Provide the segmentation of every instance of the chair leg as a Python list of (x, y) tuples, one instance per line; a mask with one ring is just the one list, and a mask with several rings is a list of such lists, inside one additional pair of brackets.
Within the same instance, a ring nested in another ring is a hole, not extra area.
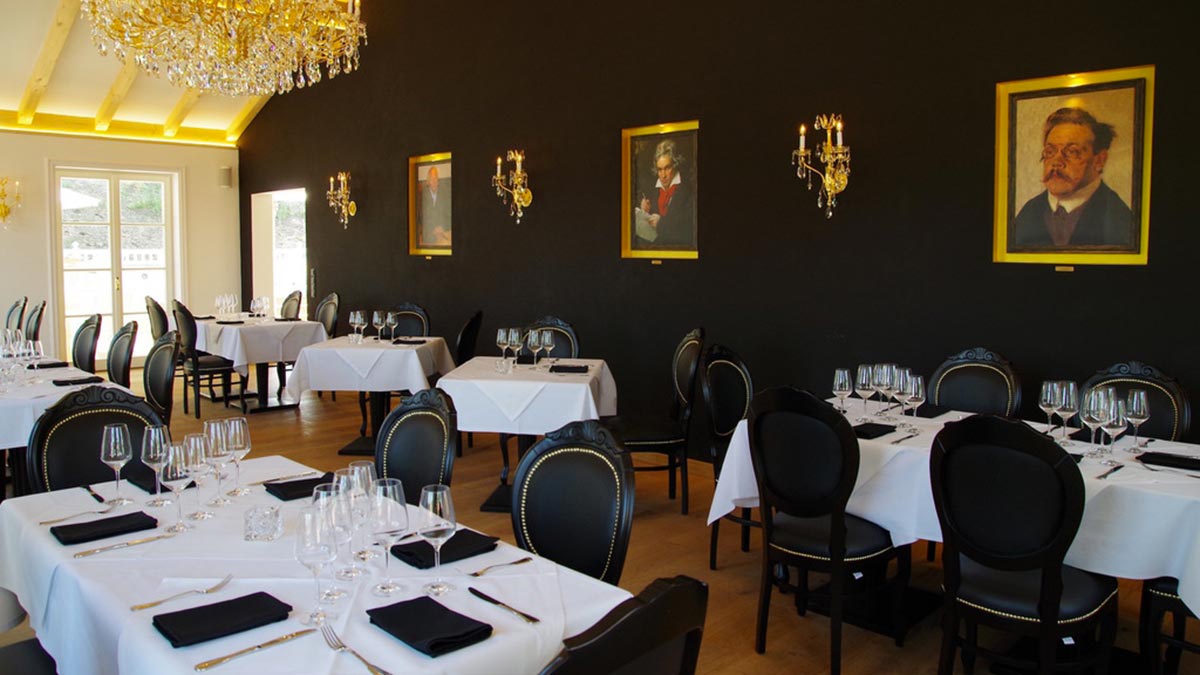
[[(741, 524), (741, 550), (747, 553), (750, 549), (750, 526), (746, 524)], [(741, 518), (747, 521), (751, 519), (752, 511), (750, 508), (742, 508), (741, 513)]]
[(473, 432), (467, 432), (467, 447), (469, 448), (473, 448)]
[(240, 376), (239, 399), (239, 407), (244, 416), (248, 410), (246, 399), (247, 381), (247, 376)]
[(720, 519), (717, 519), (710, 527), (711, 532), (710, 537), (710, 557), (709, 564), (710, 570), (716, 570), (716, 560), (718, 544)]
[(976, 658), (976, 650), (978, 643), (978, 625), (969, 619), (965, 621), (965, 630), (964, 647), (961, 654), (962, 667), (965, 675), (973, 675)]
[(183, 377), (182, 393), (183, 403), (183, 412), (185, 415), (189, 414), (188, 407), (188, 379), (185, 371)]
[(773, 586), (772, 581), (772, 565), (764, 546), (763, 560), (760, 584), (760, 592), (756, 628), (755, 651), (760, 654), (765, 654), (767, 624), (769, 613), (769, 605)]
[(1053, 675), (1055, 668), (1055, 658), (1058, 639), (1052, 635), (1043, 635), (1039, 641), (1038, 650), (1039, 654), (1038, 659), (1038, 671), (1039, 675)]
[(365, 392), (360, 391), (358, 394), (361, 419), (360, 432), (360, 436), (366, 436), (367, 424), (367, 397)]
[(229, 408), (230, 406), (232, 375), (229, 371), (222, 374), (222, 387), (223, 403), (225, 408)]
[(456, 457), (462, 458), (463, 454), (463, 434), (461, 431), (457, 433)]
[(331, 400), (335, 402), (336, 402), (336, 391), (331, 391)]
[(927, 552), (926, 557), (927, 561), (932, 562), (936, 561), (936, 556), (937, 544), (933, 541), (929, 541), (927, 547)]
[(893, 637), (897, 647), (903, 647), (904, 642), (908, 627), (907, 618), (904, 611), (904, 601), (907, 589), (911, 576), (912, 554), (911, 547), (905, 546), (898, 551), (897, 560), (897, 575), (893, 582), (892, 607)]
[(795, 605), (798, 615), (802, 617), (806, 615), (809, 599), (809, 578), (808, 569), (801, 566), (798, 570), (798, 579), (795, 587)]
[(668, 497), (673, 501), (676, 497), (676, 482), (677, 460), (677, 456), (674, 450), (667, 453), (668, 469)]
[(200, 392), (200, 385), (201, 387), (199, 371), (193, 374), (192, 382), (193, 386), (193, 394), (195, 413), (196, 419), (200, 419), (201, 415)]
[(682, 515), (688, 515), (689, 509), (689, 496), (688, 461), (686, 447), (681, 452), (679, 459), (680, 485), (681, 491), (681, 511)]
[(1106, 675), (1109, 671), (1111, 656), (1117, 630), (1117, 612), (1114, 606), (1100, 622), (1100, 650), (1093, 671), (1094, 675)]
[(280, 361), (276, 366), (278, 383), (277, 398), (282, 398), (282, 394), (286, 384), (286, 364)]
[(939, 659), (938, 675), (952, 675), (954, 667), (954, 659), (956, 648), (959, 619), (948, 605), (944, 612), (942, 624), (943, 633)]
[(844, 587), (846, 573), (842, 565), (836, 561), (831, 567), (830, 594), (830, 650), (831, 660), (830, 675), (840, 675), (840, 666), (844, 593)]
[[(1178, 673), (1182, 652), (1182, 648), (1175, 645), (1171, 645), (1167, 648), (1164, 668), (1164, 672), (1168, 675), (1175, 675)], [(1173, 637), (1177, 640), (1183, 641), (1186, 636), (1186, 615), (1179, 611), (1172, 612), (1174, 626)]]

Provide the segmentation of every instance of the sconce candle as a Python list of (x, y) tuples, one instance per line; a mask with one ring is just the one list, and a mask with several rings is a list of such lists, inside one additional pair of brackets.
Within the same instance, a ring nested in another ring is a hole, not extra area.
[(333, 209), (344, 229), (348, 229), (349, 219), (356, 214), (356, 203), (350, 199), (351, 192), (349, 183), (351, 176), (349, 172), (337, 172), (337, 178), (338, 186), (334, 189), (334, 177), (330, 177), (330, 188), (326, 195), (329, 206)]
[(806, 136), (805, 138), (806, 130), (805, 125), (801, 124), (799, 130), (799, 150), (804, 152), (806, 145)]
[[(797, 177), (806, 179), (810, 190), (814, 174), (821, 180), (817, 203), (819, 208), (824, 208), (828, 219), (832, 217), (833, 209), (837, 204), (836, 196), (847, 187), (850, 170), (850, 148), (843, 144), (843, 125), (840, 115), (818, 115), (814, 125), (814, 129), (827, 131), (824, 143), (818, 143), (816, 160), (824, 165), (824, 170), (817, 169), (813, 164), (813, 151), (805, 148), (805, 125), (800, 125), (800, 147), (792, 152), (792, 164), (797, 167)], [(836, 129), (836, 147), (833, 142), (833, 133)]]
[(0, 177), (0, 225), (7, 229), (9, 220), (12, 217), (13, 211), (21, 206), (20, 180), (12, 182), (12, 191), (11, 196), (8, 190), (9, 177)]
[(523, 169), (524, 151), (508, 150), (506, 160), (515, 162), (515, 170), (510, 172), (506, 180), (502, 173), (502, 165), (501, 158), (497, 157), (497, 173), (492, 179), (492, 184), (496, 189), (496, 195), (501, 198), (503, 203), (508, 204), (511, 196), (510, 216), (514, 216), (519, 225), (525, 209), (532, 203), (532, 192), (528, 186), (528, 175)]

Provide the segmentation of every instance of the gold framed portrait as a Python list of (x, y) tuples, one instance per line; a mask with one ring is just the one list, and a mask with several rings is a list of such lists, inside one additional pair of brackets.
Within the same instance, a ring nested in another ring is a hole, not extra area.
[(622, 129), (621, 258), (666, 259), (698, 259), (697, 172), (699, 120)]
[(452, 255), (452, 156), (450, 152), (444, 152), (410, 157), (408, 163), (409, 169), (408, 188), (409, 255)]
[(999, 83), (996, 90), (996, 150), (993, 261), (1069, 265), (1145, 265), (1148, 260), (1150, 181), (1154, 85), (1154, 65)]

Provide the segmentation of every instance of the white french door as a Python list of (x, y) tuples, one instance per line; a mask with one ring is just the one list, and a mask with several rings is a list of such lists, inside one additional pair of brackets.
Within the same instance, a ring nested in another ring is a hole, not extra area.
[(83, 321), (92, 314), (101, 314), (102, 324), (96, 359), (104, 362), (113, 332), (128, 321), (138, 321), (138, 333), (134, 353), (138, 363), (153, 343), (144, 297), (151, 296), (170, 312), (169, 302), (174, 296), (174, 174), (59, 168), (55, 170), (55, 249), (58, 253), (60, 353), (69, 355), (72, 338)]

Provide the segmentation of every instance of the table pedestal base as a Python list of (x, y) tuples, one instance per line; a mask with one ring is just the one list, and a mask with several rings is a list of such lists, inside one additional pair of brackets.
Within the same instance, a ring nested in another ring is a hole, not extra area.
[(375, 455), (375, 440), (378, 436), (384, 420), (389, 412), (391, 400), (390, 392), (370, 392), (369, 397), (370, 435), (358, 437), (338, 451), (338, 455), (350, 455), (371, 456)]
[[(508, 439), (512, 436), (508, 434), (500, 434), (500, 446), (502, 457), (502, 468), (500, 478), (500, 484), (479, 508), (484, 512), (494, 512), (511, 513), (512, 507), (511, 491), (513, 487), (507, 482), (510, 471), (510, 461), (508, 449)], [(532, 435), (517, 435), (518, 453), (518, 462), (527, 450), (534, 444), (536, 437)]]
[[(843, 622), (888, 637), (894, 637), (891, 613), (890, 593), (883, 591), (855, 596), (849, 596), (843, 598)], [(903, 602), (904, 618), (909, 631), (917, 624), (941, 608), (943, 601), (940, 594), (909, 586), (906, 590)], [(823, 585), (810, 591), (808, 609), (813, 612), (825, 616), (829, 615), (828, 585)], [(853, 584), (849, 584), (848, 592), (853, 592)]]
[[(1108, 671), (1111, 675), (1137, 675), (1145, 673), (1145, 666), (1139, 654), (1113, 646)], [(1005, 656), (1027, 660), (1036, 662), (1038, 652), (1037, 641), (1030, 638), (1020, 638), (1011, 649), (1003, 651)], [(1037, 668), (1023, 669), (999, 663), (992, 663), (989, 670), (996, 675), (1023, 675), (1037, 673)], [(1080, 647), (1076, 645), (1060, 645), (1057, 652), (1057, 660), (1072, 660), (1078, 658)], [(980, 661), (986, 657), (980, 656)], [(1088, 647), (1094, 649), (1095, 645)]]
[(375, 452), (375, 438), (372, 436), (359, 436), (346, 445), (337, 452), (341, 455), (373, 456)]

